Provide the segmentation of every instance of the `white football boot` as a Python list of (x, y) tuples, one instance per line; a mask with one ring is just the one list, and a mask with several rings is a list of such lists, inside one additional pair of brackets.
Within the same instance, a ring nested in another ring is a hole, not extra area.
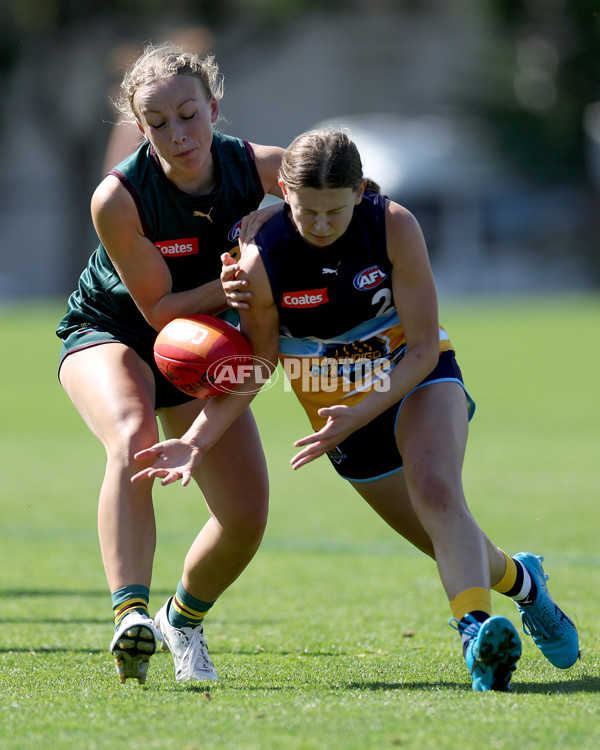
[(118, 676), (121, 683), (125, 683), (128, 678), (136, 678), (140, 684), (145, 684), (150, 657), (155, 653), (158, 643), (161, 639), (160, 633), (154, 626), (150, 617), (138, 612), (132, 612), (123, 618), (115, 633), (109, 648), (114, 656)]
[(171, 625), (168, 618), (168, 609), (172, 600), (169, 599), (156, 615), (154, 621), (155, 626), (162, 636), (162, 651), (169, 650), (174, 660), (176, 680), (181, 682), (195, 680), (201, 681), (210, 680), (218, 680), (219, 677), (208, 654), (208, 650), (201, 625), (194, 628), (186, 627), (179, 629)]

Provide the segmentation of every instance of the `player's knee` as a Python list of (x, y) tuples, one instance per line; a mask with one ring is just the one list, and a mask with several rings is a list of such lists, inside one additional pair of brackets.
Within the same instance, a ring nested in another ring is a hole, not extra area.
[(119, 464), (124, 467), (135, 466), (138, 471), (142, 466), (137, 464), (134, 457), (136, 453), (155, 444), (159, 439), (157, 424), (148, 420), (144, 421), (133, 416), (127, 419), (120, 420), (117, 429), (113, 430), (112, 435), (105, 445), (109, 462)]
[(266, 498), (256, 498), (253, 502), (248, 504), (241, 513), (235, 514), (228, 524), (228, 531), (230, 535), (235, 537), (237, 544), (241, 545), (247, 548), (257, 548), (261, 542), (266, 528), (268, 515), (268, 503)]
[(442, 514), (450, 512), (458, 506), (461, 495), (460, 488), (451, 476), (435, 467), (425, 465), (410, 473), (409, 483), (412, 489), (412, 500), (417, 512), (421, 509), (428, 513)]
[(260, 543), (266, 529), (268, 513), (268, 506), (266, 502), (263, 503), (257, 503), (255, 507), (248, 512), (245, 519), (245, 523), (242, 524), (243, 528), (242, 533), (245, 533), (251, 543), (256, 542)]

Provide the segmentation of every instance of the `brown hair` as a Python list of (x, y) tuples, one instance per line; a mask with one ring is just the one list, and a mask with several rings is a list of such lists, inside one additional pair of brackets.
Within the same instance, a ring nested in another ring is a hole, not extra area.
[(124, 119), (133, 120), (137, 118), (133, 103), (136, 92), (144, 85), (179, 74), (192, 76), (199, 79), (209, 99), (212, 95), (218, 100), (222, 98), (223, 92), (223, 79), (213, 55), (208, 55), (201, 57), (195, 53), (185, 52), (179, 47), (170, 42), (166, 42), (157, 46), (150, 44), (145, 46), (143, 54), (127, 69), (121, 84), (121, 94), (114, 104)]
[[(322, 188), (348, 188), (358, 190), (364, 178), (361, 158), (356, 146), (347, 133), (340, 130), (320, 129), (306, 132), (297, 137), (285, 151), (279, 173), (279, 177), (287, 189), (298, 189), (303, 187)], [(367, 179), (366, 189), (373, 192), (380, 192), (380, 188), (374, 181)]]

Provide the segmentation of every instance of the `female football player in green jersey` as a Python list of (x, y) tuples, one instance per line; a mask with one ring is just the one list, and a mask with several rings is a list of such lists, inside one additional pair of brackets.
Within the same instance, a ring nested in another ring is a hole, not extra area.
[[(576, 661), (579, 651), (576, 627), (549, 597), (540, 558), (525, 552), (509, 557), (488, 539), (468, 509), (461, 478), (469, 421), (475, 406), (466, 392), (448, 335), (439, 325), (436, 292), (422, 233), (414, 217), (401, 206), (380, 195), (376, 186), (364, 179), (357, 147), (344, 132), (323, 130), (300, 135), (285, 153), (279, 175), (287, 209), (272, 218), (245, 248), (239, 265), (225, 256), (222, 278), (232, 305), (241, 309), (242, 327), (259, 361), (280, 359), (316, 432), (294, 443), (301, 449), (291, 461), (295, 469), (327, 453), (334, 467), (393, 529), (434, 559), (453, 614), (452, 625), (459, 631), (474, 690), (507, 690), (522, 649), (519, 635), (509, 618), (492, 615), (491, 588), (508, 595), (517, 603), (525, 630), (555, 667), (567, 668)], [(182, 477), (184, 485), (201, 466), (224, 430), (250, 402), (259, 377), (212, 401), (180, 440), (164, 441), (138, 453), (140, 461), (155, 463), (134, 476), (134, 482), (161, 477), (165, 485)]]
[[(201, 624), (206, 612), (247, 566), (261, 543), (267, 517), (268, 494), (265, 461), (251, 411), (240, 413), (194, 474), (211, 514), (186, 555), (180, 583), (153, 623), (147, 612), (156, 540), (151, 479), (132, 484), (135, 452), (159, 439), (157, 414), (166, 436), (181, 436), (195, 420), (204, 403), (175, 389), (158, 371), (153, 360), (153, 343), (158, 331), (173, 318), (190, 313), (219, 314), (228, 310), (220, 279), (221, 253), (238, 249), (238, 236), (248, 237), (272, 210), (255, 213), (265, 193), (281, 196), (277, 177), (283, 149), (250, 143), (215, 131), (223, 83), (213, 56), (201, 57), (166, 44), (148, 47), (123, 77), (120, 110), (135, 119), (145, 141), (138, 150), (111, 170), (92, 195), (91, 212), (100, 243), (88, 262), (57, 331), (63, 342), (59, 372), (60, 382), (92, 432), (104, 444), (107, 460), (99, 501), (98, 524), (102, 557), (112, 599), (116, 627), (111, 645), (121, 683), (131, 676), (144, 683), (150, 657), (160, 641), (173, 653), (177, 680), (218, 679), (208, 654)], [(191, 520), (182, 516), (182, 527), (188, 529)]]

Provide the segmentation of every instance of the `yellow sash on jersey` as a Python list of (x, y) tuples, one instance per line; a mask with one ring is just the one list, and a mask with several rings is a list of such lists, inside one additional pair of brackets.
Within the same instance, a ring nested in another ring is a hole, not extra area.
[[(327, 421), (318, 415), (318, 409), (337, 404), (352, 406), (358, 403), (372, 391), (384, 390), (389, 387), (388, 374), (401, 359), (407, 346), (402, 325), (397, 324), (366, 340), (360, 340), (328, 343), (326, 356), (305, 355), (300, 351), (292, 353), (288, 342), (286, 354), (280, 352), (280, 360), (292, 389), (305, 410), (314, 430), (319, 431)], [(452, 346), (444, 329), (440, 328), (440, 352), (452, 350)]]

